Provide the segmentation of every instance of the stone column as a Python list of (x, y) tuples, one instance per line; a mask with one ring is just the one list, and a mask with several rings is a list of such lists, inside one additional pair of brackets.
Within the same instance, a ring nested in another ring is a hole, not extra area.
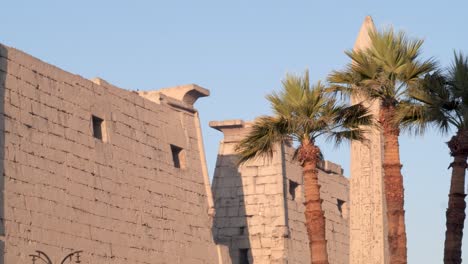
[[(383, 160), (383, 137), (381, 132), (377, 129), (371, 129), (367, 135), (368, 142), (351, 142), (351, 149), (350, 201), (350, 264), (383, 264), (388, 263), (387, 228), (386, 220), (382, 164)], [(353, 50), (364, 50), (370, 46), (369, 32), (375, 31), (375, 27), (371, 17), (367, 16), (361, 28)], [(365, 101), (365, 105), (370, 107), (374, 116), (378, 116), (380, 105), (378, 101), (370, 103)], [(366, 98), (354, 97), (351, 99), (352, 103), (357, 103), (362, 101)]]

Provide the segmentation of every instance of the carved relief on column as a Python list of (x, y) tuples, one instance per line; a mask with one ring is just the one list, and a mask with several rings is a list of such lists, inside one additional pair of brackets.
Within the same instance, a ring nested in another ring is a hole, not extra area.
[[(386, 224), (385, 203), (383, 189), (383, 172), (382, 168), (383, 156), (383, 140), (381, 131), (376, 128), (368, 130), (366, 142), (351, 142), (351, 164), (350, 187), (350, 264), (383, 264), (388, 263), (388, 257), (386, 237)], [(357, 50), (368, 48), (370, 44), (369, 32), (376, 30), (371, 17), (366, 17), (358, 36), (354, 49)], [(372, 104), (364, 103), (370, 107), (374, 116), (378, 116), (380, 106), (379, 102), (373, 102)], [(354, 97), (352, 103), (362, 102), (364, 98)]]

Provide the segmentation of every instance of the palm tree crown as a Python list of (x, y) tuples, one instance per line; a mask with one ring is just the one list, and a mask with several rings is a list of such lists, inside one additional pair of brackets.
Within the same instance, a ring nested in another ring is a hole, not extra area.
[(339, 92), (346, 96), (351, 96), (358, 101), (377, 101), (380, 107), (376, 118), (381, 125), (384, 141), (383, 169), (384, 173), (384, 189), (387, 207), (388, 237), (391, 264), (400, 264), (407, 263), (406, 234), (404, 220), (404, 192), (398, 141), (401, 124), (397, 118), (402, 110), (411, 107), (412, 100), (408, 100), (408, 88), (418, 85), (422, 76), (434, 70), (436, 65), (433, 59), (419, 60), (423, 40), (410, 40), (403, 32), (396, 33), (391, 29), (380, 32), (373, 31), (369, 33), (371, 44), (367, 49), (349, 51), (345, 53), (353, 60), (344, 71), (333, 71), (328, 79), (331, 84), (331, 91)]
[(332, 90), (340, 92), (345, 95), (362, 95), (371, 100), (381, 100), (382, 105), (397, 105), (399, 101), (406, 98), (406, 88), (418, 82), (421, 76), (435, 69), (435, 63), (433, 59), (419, 60), (423, 40), (410, 40), (404, 32), (395, 33), (392, 29), (380, 32), (371, 32), (369, 36), (372, 44), (368, 49), (360, 50), (346, 51), (346, 54), (353, 60), (344, 71), (333, 71), (328, 78), (329, 82), (332, 83)]
[(300, 144), (307, 142), (314, 142), (317, 137), (324, 135), (334, 142), (338, 144), (347, 139), (363, 140), (363, 131), (359, 126), (370, 125), (372, 119), (366, 108), (359, 104), (348, 107), (338, 104), (336, 100), (325, 93), (326, 88), (320, 82), (315, 85), (310, 86), (308, 72), (302, 77), (288, 75), (283, 82), (283, 91), (275, 92), (267, 96), (273, 110), (274, 116), (262, 116), (256, 119), (248, 136), (240, 142), (237, 149), (240, 154), (240, 161), (243, 162), (258, 156), (265, 155), (272, 156), (273, 148), (276, 143), (289, 141), (292, 139)]
[(431, 74), (427, 74), (424, 79), (419, 82), (419, 84), (412, 87), (408, 90), (409, 99), (402, 104), (402, 109), (398, 117), (403, 127), (419, 133), (424, 131), (430, 125), (435, 125), (440, 132), (446, 133), (452, 129), (457, 131), (468, 130), (468, 58), (459, 53), (454, 55), (454, 61), (452, 65), (445, 74), (438, 72)]
[(361, 126), (369, 125), (372, 121), (372, 117), (366, 108), (360, 104), (347, 107), (338, 104), (336, 100), (325, 93), (325, 87), (319, 83), (313, 86), (310, 85), (308, 72), (302, 77), (288, 75), (283, 82), (283, 91), (266, 96), (273, 108), (274, 116), (261, 116), (255, 120), (250, 132), (237, 146), (237, 150), (240, 155), (240, 161), (243, 162), (262, 155), (272, 156), (274, 147), (277, 143), (288, 143), (291, 139), (296, 141), (299, 145), (295, 155), (300, 162), (303, 169), (306, 227), (309, 240), (311, 259), (311, 264), (328, 264), (328, 258), (324, 214), (321, 206), (320, 187), (318, 180), (317, 163), (320, 158), (320, 150), (315, 144), (315, 139), (321, 135), (325, 135), (337, 144), (346, 139), (353, 139), (360, 140), (364, 138)]
[(448, 205), (446, 216), (446, 232), (444, 250), (444, 264), (458, 264), (462, 263), (461, 252), (466, 203), (465, 198), (465, 177), (468, 155), (468, 58), (461, 53), (455, 54), (453, 64), (445, 74), (439, 72), (427, 75), (419, 84), (409, 89), (410, 103), (406, 103), (398, 117), (404, 126), (419, 132), (425, 130), (428, 125), (435, 125), (443, 134), (454, 128), (456, 133), (447, 144), (454, 159), (450, 165), (452, 172)]

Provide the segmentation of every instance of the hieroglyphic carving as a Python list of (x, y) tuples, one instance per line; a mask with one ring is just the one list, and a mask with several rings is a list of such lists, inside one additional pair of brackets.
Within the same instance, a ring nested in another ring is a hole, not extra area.
[[(388, 263), (388, 256), (386, 243), (386, 224), (385, 203), (383, 189), (383, 172), (382, 168), (383, 154), (383, 140), (381, 131), (376, 128), (369, 130), (366, 137), (368, 141), (362, 142), (351, 142), (351, 166), (350, 189), (350, 264), (383, 264)], [(354, 49), (358, 50), (367, 48), (370, 45), (369, 32), (375, 30), (371, 17), (366, 17), (356, 41)], [(368, 103), (364, 102), (370, 108), (374, 116), (378, 116), (379, 108), (379, 102)], [(351, 103), (357, 103), (363, 101), (363, 98), (353, 97)]]

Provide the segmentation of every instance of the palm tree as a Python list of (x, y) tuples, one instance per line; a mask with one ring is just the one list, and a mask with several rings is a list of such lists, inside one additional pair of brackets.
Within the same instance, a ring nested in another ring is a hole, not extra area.
[(316, 143), (317, 137), (324, 135), (338, 144), (344, 140), (351, 139), (362, 140), (364, 131), (359, 127), (369, 125), (372, 121), (372, 117), (366, 108), (359, 104), (348, 107), (337, 104), (336, 100), (325, 94), (325, 87), (320, 83), (310, 86), (308, 71), (303, 77), (288, 75), (283, 82), (283, 90), (278, 93), (274, 92), (266, 97), (271, 103), (274, 114), (273, 116), (261, 116), (254, 121), (250, 133), (237, 146), (237, 150), (240, 155), (240, 162), (242, 163), (260, 156), (272, 156), (274, 148), (278, 143), (290, 143), (291, 139), (298, 143), (295, 155), (303, 169), (305, 192), (305, 216), (311, 256), (311, 263), (316, 264), (328, 264), (328, 259), (325, 232), (325, 221), (323, 211), (321, 207), (320, 188), (318, 181), (317, 163), (320, 158), (320, 150)]
[(387, 207), (388, 237), (390, 256), (390, 263), (407, 263), (406, 236), (404, 214), (404, 192), (399, 150), (400, 123), (396, 122), (395, 115), (400, 110), (401, 102), (407, 98), (407, 87), (417, 83), (421, 76), (434, 70), (435, 64), (432, 59), (423, 61), (419, 59), (423, 40), (410, 40), (403, 32), (396, 33), (391, 29), (380, 32), (370, 32), (369, 36), (371, 41), (370, 47), (364, 50), (347, 51), (346, 53), (352, 60), (345, 70), (332, 72), (327, 80), (333, 85), (331, 89), (346, 95), (355, 96), (370, 101), (378, 101), (380, 105), (379, 113), (376, 118), (381, 126), (384, 138), (384, 158), (383, 162), (384, 180), (384, 189)]
[(400, 114), (400, 118), (403, 125), (418, 132), (424, 131), (429, 124), (435, 125), (440, 132), (446, 133), (453, 128), (456, 132), (448, 143), (450, 154), (454, 159), (448, 168), (452, 167), (452, 172), (448, 206), (446, 214), (446, 232), (444, 252), (444, 264), (462, 264), (461, 250), (466, 207), (464, 185), (465, 187), (465, 171), (467, 167), (468, 147), (468, 58), (459, 53), (454, 56), (454, 63), (444, 75), (438, 72), (431, 75), (427, 75), (421, 84), (409, 90), (411, 102), (404, 104), (404, 110)]

